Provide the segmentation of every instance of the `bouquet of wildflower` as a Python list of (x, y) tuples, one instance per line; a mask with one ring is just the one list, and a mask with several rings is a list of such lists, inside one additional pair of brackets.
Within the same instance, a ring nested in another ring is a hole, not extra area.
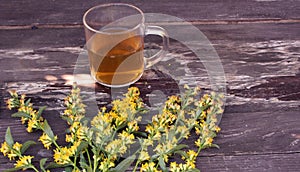
[[(47, 172), (54, 168), (65, 168), (66, 171), (107, 172), (123, 172), (127, 170), (134, 171), (148, 172), (165, 171), (178, 172), (199, 171), (195, 165), (196, 160), (201, 150), (210, 147), (218, 147), (212, 143), (213, 139), (220, 130), (217, 124), (217, 115), (223, 113), (222, 104), (222, 97), (216, 93), (206, 94), (198, 99), (199, 92), (199, 88), (191, 89), (186, 85), (186, 92), (182, 95), (175, 96), (170, 96), (158, 114), (154, 115), (150, 121), (143, 127), (141, 125), (142, 118), (147, 109), (140, 96), (139, 88), (133, 87), (129, 88), (123, 99), (118, 99), (111, 102), (112, 108), (110, 109), (103, 107), (93, 119), (89, 122), (85, 117), (85, 107), (80, 96), (80, 90), (75, 84), (70, 93), (65, 99), (65, 104), (66, 108), (62, 117), (67, 123), (69, 127), (66, 132), (65, 141), (69, 144), (66, 146), (62, 146), (57, 143), (58, 137), (53, 132), (46, 119), (42, 118), (42, 113), (45, 107), (34, 110), (30, 99), (25, 100), (25, 95), (20, 96), (14, 91), (10, 92), (11, 97), (7, 102), (9, 109), (16, 109), (19, 111), (11, 116), (16, 117), (20, 117), (23, 124), (26, 124), (28, 132), (41, 130), (42, 134), (39, 139), (46, 149), (51, 149), (53, 152), (53, 162), (45, 158), (41, 159), (38, 168), (32, 162), (33, 156), (29, 155), (25, 155), (26, 150), (36, 142), (28, 141), (22, 144), (14, 141), (9, 128), (7, 130), (5, 137), (5, 141), (2, 145), (0, 151), (11, 160), (16, 160), (15, 167), (7, 171), (32, 169), (35, 171), (40, 171)], [(187, 145), (181, 144), (181, 140), (189, 138), (191, 131), (195, 131), (199, 138), (195, 142), (198, 150), (188, 149)], [(174, 155), (180, 155), (183, 161), (181, 163), (174, 161)]]

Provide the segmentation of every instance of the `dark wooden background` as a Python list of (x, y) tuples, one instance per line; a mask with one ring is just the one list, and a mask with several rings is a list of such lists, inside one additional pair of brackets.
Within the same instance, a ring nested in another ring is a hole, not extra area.
[[(225, 71), (227, 88), (227, 96), (226, 108), (220, 125), (222, 130), (215, 141), (221, 149), (211, 149), (203, 152), (197, 162), (197, 166), (202, 172), (229, 171), (268, 171), (272, 172), (281, 171), (288, 171), (295, 172), (300, 170), (300, 22), (300, 0), (219, 0), (161, 1), (157, 0), (149, 1), (127, 1), (120, 1), (130, 3), (141, 8), (145, 12), (169, 14), (189, 21), (203, 32), (211, 42), (219, 55)], [(82, 23), (82, 15), (88, 8), (101, 3), (106, 3), (112, 1), (68, 1), (0, 0), (0, 70), (0, 141), (4, 142), (4, 134), (7, 127), (11, 127), (13, 135), (16, 141), (22, 142), (28, 139), (37, 139), (41, 133), (26, 133), (25, 128), (18, 119), (10, 117), (11, 112), (6, 109), (4, 100), (8, 98), (7, 90), (14, 89), (27, 94), (37, 106), (48, 105), (48, 110), (43, 114), (60, 138), (59, 142), (63, 143), (63, 131), (67, 125), (58, 117), (63, 110), (62, 101), (71, 88), (66, 82), (73, 73), (75, 63), (85, 41)], [(201, 81), (205, 85), (207, 78), (203, 72), (203, 67), (200, 62), (195, 62), (196, 58), (188, 48), (175, 41), (171, 41), (168, 60), (159, 64), (163, 66), (176, 58), (179, 65), (175, 68), (184, 72), (186, 67), (200, 76), (195, 78), (191, 77), (187, 81)], [(144, 91), (151, 94), (151, 90), (159, 90), (168, 95), (176, 93), (177, 85), (173, 83), (169, 76), (158, 71), (146, 71), (140, 82), (135, 83)], [(51, 152), (44, 150), (40, 143), (28, 151), (38, 158), (51, 157)], [(13, 167), (13, 163), (9, 162), (7, 158), (0, 155), (0, 171)], [(109, 101), (107, 94), (100, 94), (100, 104)], [(97, 86), (99, 92), (110, 92), (107, 88)], [(144, 99), (150, 99), (145, 94)], [(187, 143), (193, 144), (191, 140)]]

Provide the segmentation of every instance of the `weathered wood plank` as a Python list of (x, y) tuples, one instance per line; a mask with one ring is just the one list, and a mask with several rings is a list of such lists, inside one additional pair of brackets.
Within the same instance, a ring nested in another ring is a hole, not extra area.
[[(212, 44), (221, 47), (216, 47), (218, 52), (222, 50), (227, 51), (234, 46), (234, 43), (239, 44), (243, 42), (247, 43), (282, 40), (299, 40), (299, 34), (298, 34), (300, 23), (278, 24), (267, 24), (263, 23), (261, 24), (246, 24), (238, 25), (234, 24), (222, 25), (193, 25), (196, 27), (207, 37)], [(1, 50), (8, 49), (33, 49), (42, 48), (61, 47), (59, 48), (68, 47), (84, 46), (85, 41), (83, 28), (62, 28), (54, 29), (48, 28), (34, 29), (0, 30), (0, 40), (1, 38), (0, 47)], [(181, 30), (180, 34), (188, 33), (188, 31)], [(162, 25), (162, 27), (174, 27), (174, 25), (169, 26)], [(228, 41), (232, 47), (228, 47)], [(242, 49), (246, 51), (247, 46)], [(179, 29), (181, 27), (175, 25)], [(183, 29), (186, 26), (182, 26)]]
[[(227, 111), (232, 112), (267, 111), (274, 106), (280, 109), (285, 108), (299, 107), (299, 54), (298, 50), (300, 46), (298, 30), (299, 24), (258, 24), (236, 25), (215, 25), (205, 26), (199, 25), (200, 30), (206, 35), (218, 52), (223, 64), (227, 80), (229, 93)], [(47, 77), (54, 76), (60, 81), (65, 81), (65, 77), (73, 74), (73, 69), (79, 53), (82, 51), (80, 47), (84, 42), (83, 33), (81, 29), (40, 29), (36, 30), (18, 30), (0, 31), (9, 35), (0, 35), (5, 41), (1, 42), (0, 56), (2, 75), (0, 80), (4, 82), (28, 81), (30, 82), (34, 81), (37, 83), (32, 83), (32, 88), (46, 86)], [(189, 80), (200, 81), (203, 86), (207, 85), (209, 81), (202, 63), (193, 54), (188, 48), (175, 41), (172, 41), (167, 59), (159, 64), (156, 68), (162, 71), (168, 71), (173, 70), (173, 73), (179, 75), (189, 72)], [(19, 35), (23, 35), (18, 39), (21, 44), (13, 44)], [(158, 84), (158, 80), (153, 80), (153, 85)], [(49, 37), (47, 42), (42, 41)], [(270, 30), (273, 34), (267, 34)], [(183, 83), (187, 81), (183, 78)], [(42, 81), (40, 86), (38, 81)], [(252, 108), (254, 104), (257, 108)]]
[[(296, 0), (279, 1), (281, 0), (211, 1), (207, 0), (183, 2), (129, 1), (121, 1), (131, 3), (141, 8), (144, 12), (163, 13), (179, 17), (192, 22), (205, 34), (219, 53), (227, 78), (227, 100), (225, 112), (220, 125), (222, 129), (215, 141), (222, 149), (210, 149), (203, 152), (197, 162), (197, 167), (204, 171), (299, 171), (300, 145), (299, 113), (300, 109), (300, 62), (299, 55), (300, 42), (299, 27), (300, 13), (300, 2)], [(83, 2), (75, 1), (71, 3), (66, 1), (38, 1), (26, 0), (21, 2), (13, 1), (0, 2), (0, 70), (0, 142), (3, 142), (6, 128), (10, 126), (16, 141), (23, 142), (28, 139), (37, 140), (41, 132), (26, 134), (25, 129), (18, 119), (10, 117), (11, 112), (5, 108), (5, 101), (8, 97), (7, 91), (12, 88), (28, 95), (36, 106), (48, 105), (48, 110), (43, 114), (59, 137), (58, 143), (64, 144), (64, 131), (67, 126), (59, 117), (64, 108), (62, 106), (63, 99), (70, 90), (70, 85), (65, 84), (71, 80), (75, 63), (84, 43), (84, 38), (81, 19), (85, 10), (99, 3), (105, 3), (110, 1), (87, 1)], [(135, 84), (142, 90), (142, 96), (148, 105), (153, 106), (170, 95), (179, 93), (181, 84), (191, 83), (200, 85), (204, 90), (209, 89), (209, 79), (206, 70), (200, 60), (186, 47), (172, 39), (169, 53), (166, 59), (144, 74), (140, 81)], [(113, 91), (99, 85), (95, 88), (82, 87), (86, 95), (92, 95), (96, 92), (98, 106), (106, 105), (111, 99), (109, 93)], [(29, 149), (28, 153), (36, 156), (35, 163), (40, 159), (45, 157), (52, 158), (52, 152), (45, 150), (40, 143)], [(0, 155), (0, 171), (14, 166), (6, 158)], [(193, 140), (184, 141), (192, 147)], [(165, 27), (176, 27), (166, 23)], [(189, 30), (184, 30), (182, 34), (188, 34)], [(92, 100), (88, 96), (87, 103)]]
[[(223, 129), (215, 141), (221, 148), (220, 150), (216, 149), (211, 149), (202, 154), (205, 156), (216, 155), (226, 155), (263, 154), (280, 153), (287, 152), (285, 153), (300, 152), (300, 146), (299, 141), (300, 130), (299, 126), (300, 120), (298, 120), (300, 108), (293, 111), (281, 111), (248, 113), (225, 113), (219, 126)], [(193, 144), (193, 142), (188, 141), (189, 146)]]
[(280, 172), (285, 171), (294, 172), (299, 171), (300, 165), (299, 163), (300, 153), (294, 153), (290, 154), (279, 154), (257, 155), (252, 155), (230, 156), (223, 156), (203, 157), (199, 158), (199, 163), (196, 165), (204, 172), (222, 172), (226, 171), (233, 172), (256, 172), (260, 171), (275, 172)]
[[(293, 153), (291, 154), (280, 154), (258, 155), (250, 155), (228, 156), (224, 155), (222, 156), (204, 157), (200, 157), (198, 162), (196, 166), (203, 172), (222, 172), (226, 171), (233, 172), (231, 171), (238, 172), (246, 172), (244, 171), (251, 172), (263, 171), (272, 172), (281, 172), (283, 171), (294, 172), (298, 171), (300, 167), (299, 163), (300, 153)], [(5, 163), (0, 167), (0, 171), (6, 169), (13, 167), (13, 163)], [(60, 170), (50, 170), (59, 172)]]
[(7, 49), (28, 50), (28, 48), (34, 49), (39, 48), (64, 47), (71, 47), (85, 45), (84, 32), (83, 28), (79, 28), (73, 29), (67, 28), (65, 29), (36, 29), (34, 30), (30, 29), (8, 30), (0, 30), (0, 36), (2, 41), (0, 43), (1, 50)]
[[(283, 1), (277, 0), (248, 0), (244, 1), (232, 0), (221, 1), (215, 0), (206, 0), (179, 1), (161, 1), (157, 0), (153, 1), (137, 1), (127, 0), (123, 1), (115, 0), (112, 2), (121, 2), (134, 4), (142, 9), (145, 13), (162, 13), (178, 17), (190, 21), (202, 21), (231, 20), (235, 21), (240, 20), (278, 19), (300, 19), (300, 6), (298, 0), (287, 0)], [(106, 0), (98, 1), (72, 1), (72, 3), (69, 1), (40, 1), (26, 0), (21, 2), (14, 0), (10, 1), (2, 1), (0, 4), (1, 13), (0, 14), (0, 25), (20, 25), (43, 24), (81, 24), (83, 13), (92, 6), (99, 4), (111, 2)]]
[[(280, 171), (280, 168), (286, 171), (299, 168), (296, 163), (299, 156), (299, 125), (300, 121), (299, 114), (300, 109), (299, 92), (299, 37), (298, 30), (299, 24), (263, 24), (198, 26), (209, 38), (217, 50), (222, 61), (227, 78), (228, 90), (228, 95), (226, 110), (221, 122), (222, 131), (215, 141), (221, 146), (221, 150), (213, 149), (203, 152), (199, 165), (211, 168), (201, 170), (222, 171), (227, 168), (231, 171), (262, 171), (263, 169), (271, 171)], [(10, 112), (6, 110), (4, 100), (8, 97), (7, 89), (17, 89), (29, 96), (37, 106), (45, 105), (49, 106), (49, 110), (45, 113), (45, 117), (49, 120), (56, 133), (59, 133), (60, 142), (64, 141), (62, 132), (65, 128), (65, 123), (59, 119), (59, 113), (63, 109), (61, 105), (63, 98), (70, 89), (65, 83), (73, 72), (74, 65), (78, 55), (81, 51), (80, 47), (84, 42), (82, 29), (72, 29), (3, 30), (0, 31), (0, 38), (5, 38), (1, 45), (0, 56), (1, 77), (0, 81), (0, 135), (3, 136), (7, 127), (11, 126), (14, 136), (21, 142), (28, 138), (37, 139), (39, 133), (31, 134), (25, 134), (25, 129), (18, 120), (9, 117)], [(155, 90), (161, 91), (166, 95), (178, 93), (178, 84), (166, 72), (175, 69), (180, 72), (197, 75), (188, 75), (193, 82), (200, 80), (204, 87), (209, 83), (202, 64), (188, 48), (172, 40), (168, 58), (157, 66), (158, 71), (147, 71), (141, 80), (135, 84), (142, 89), (143, 96), (149, 103), (158, 101), (146, 96)], [(106, 104), (110, 99), (109, 95), (101, 92), (110, 92), (109, 88), (97, 87), (99, 106)], [(38, 158), (52, 156), (49, 152), (42, 151), (40, 143), (37, 147), (32, 148), (29, 152), (36, 153)], [(0, 155), (0, 169), (11, 167), (6, 158)], [(286, 161), (280, 162), (279, 156), (285, 157)], [(264, 164), (256, 164), (260, 161), (265, 162), (268, 166)], [(173, 64), (169, 67), (165, 67), (169, 64)], [(1, 143), (4, 138), (0, 137)], [(49, 37), (48, 41), (43, 41)], [(15, 40), (20, 40), (17, 44)]]
[[(224, 158), (236, 156), (254, 156), (268, 154), (273, 154), (296, 153), (300, 151), (299, 138), (300, 131), (298, 126), (300, 122), (298, 117), (300, 109), (294, 111), (283, 111), (252, 113), (225, 113), (222, 118), (221, 125), (222, 130), (215, 142), (220, 145), (221, 149), (213, 149), (203, 152), (201, 156), (214, 156), (209, 159), (215, 160), (216, 156), (224, 156)], [(36, 105), (48, 105), (53, 110), (45, 112), (45, 117), (53, 128), (54, 132), (59, 134), (59, 142), (63, 143), (63, 132), (66, 127), (64, 122), (57, 116), (64, 110), (60, 106), (63, 100), (64, 95), (68, 91), (70, 87), (66, 87), (62, 89), (59, 87), (52, 90), (48, 88), (44, 91), (34, 94), (35, 95), (30, 94), (28, 95)], [(27, 139), (37, 139), (40, 133), (26, 134), (25, 127), (20, 124), (20, 121), (9, 117), (10, 112), (6, 110), (2, 109), (0, 119), (0, 135), (4, 135), (5, 130), (9, 125), (12, 129), (13, 135), (21, 142)], [(39, 145), (30, 150), (29, 153), (38, 153), (37, 158), (49, 157), (51, 154), (41, 148), (40, 142)], [(241, 162), (237, 163), (246, 168), (248, 163)], [(0, 161), (6, 164), (7, 160), (1, 156)], [(188, 141), (187, 144), (192, 145), (194, 141)], [(35, 88), (30, 88), (29, 92), (33, 92)], [(264, 166), (257, 166), (258, 170)], [(2, 137), (0, 141), (4, 141)], [(2, 95), (0, 100), (3, 100)], [(24, 89), (23, 92), (27, 92)]]
[[(199, 159), (199, 167), (207, 167), (221, 171), (228, 168), (232, 172), (231, 168), (238, 170), (242, 170), (248, 168), (251, 170), (267, 168), (268, 169), (275, 169), (280, 167), (284, 169), (293, 169), (299, 166), (294, 166), (288, 167), (284, 165), (278, 166), (269, 163), (280, 161), (279, 155), (287, 158), (281, 163), (296, 162), (292, 155), (298, 155), (300, 152), (300, 146), (299, 141), (300, 131), (299, 126), (300, 120), (299, 111), (284, 111), (254, 113), (225, 113), (221, 122), (221, 126), (222, 130), (216, 139), (216, 142), (222, 149), (211, 149), (204, 151)], [(0, 123), (0, 133), (3, 136), (7, 127), (11, 127), (13, 135), (16, 141), (23, 142), (29, 139), (37, 140), (41, 132), (27, 134), (25, 128), (18, 119), (8, 117), (11, 112), (5, 110), (1, 110)], [(65, 122), (59, 118), (59, 112), (64, 111), (59, 107), (55, 109), (57, 110), (45, 111), (44, 116), (48, 121), (59, 138), (58, 142), (64, 145), (64, 135), (63, 131), (67, 128)], [(51, 152), (43, 149), (40, 142), (39, 144), (28, 151), (28, 154), (33, 154), (39, 159), (44, 157), (51, 158)], [(6, 157), (0, 156), (0, 168), (7, 168), (7, 166), (2, 166), (1, 164), (6, 164), (8, 161)], [(268, 167), (263, 163), (252, 166), (251, 164), (261, 161), (262, 157), (270, 157), (266, 161)], [(184, 142), (191, 146), (192, 149), (194, 135), (193, 134), (189, 140)], [(51, 102), (38, 102), (42, 104), (49, 103)], [(0, 137), (0, 142), (2, 142), (4, 138)]]
[[(228, 105), (225, 109), (230, 112), (268, 111), (272, 108), (281, 109), (295, 108), (299, 107), (299, 65), (298, 61), (299, 57), (297, 50), (300, 46), (298, 41), (299, 37), (297, 27), (300, 24), (280, 25), (268, 24), (252, 25), (250, 24), (245, 26), (235, 25), (229, 25), (222, 27), (218, 26), (199, 26), (211, 41), (217, 50), (222, 61), (227, 79), (229, 95), (227, 101)], [(13, 45), (13, 39), (7, 39), (7, 47), (2, 49), (0, 53), (0, 64), (2, 72), (0, 80), (5, 83), (12, 82), (11, 88), (15, 82), (20, 82), (29, 81), (26, 87), (21, 89), (34, 88), (36, 94), (39, 94), (40, 88), (47, 87), (47, 79), (53, 75), (59, 81), (65, 81), (67, 76), (71, 76), (79, 53), (82, 51), (79, 46), (84, 40), (69, 38), (71, 35), (75, 35), (82, 32), (80, 29), (39, 29), (34, 31), (30, 30), (9, 31), (12, 38), (14, 38), (21, 33), (25, 36), (18, 40), (23, 43), (24, 47), (18, 49), (19, 45)], [(170, 52), (166, 61), (162, 62), (158, 65), (158, 69), (167, 72), (174, 69), (178, 72), (176, 76), (183, 75), (188, 71), (189, 75), (188, 79), (182, 78), (183, 83), (188, 80), (199, 81), (201, 85), (205, 87), (209, 82), (204, 68), (202, 64), (193, 54), (190, 50), (178, 43), (173, 41), (170, 47)], [(151, 79), (147, 81), (157, 88), (162, 84), (157, 80)], [(42, 44), (41, 37), (49, 37), (49, 42)], [(265, 36), (268, 29), (272, 30), (274, 34)], [(66, 33), (70, 36), (63, 37)], [(61, 37), (61, 41), (55, 44)], [(18, 88), (16, 83), (14, 87)], [(240, 38), (244, 36), (244, 40)]]
[[(292, 152), (296, 152), (300, 151), (299, 137), (300, 133), (299, 125), (300, 121), (299, 115), (300, 107), (281, 110), (273, 104), (275, 111), (270, 110), (265, 112), (231, 113), (226, 111), (222, 119), (220, 126), (222, 130), (215, 142), (220, 145), (221, 150), (213, 149), (202, 154), (205, 155), (218, 155), (223, 154), (227, 155), (244, 154), (277, 153)], [(63, 120), (58, 117), (63, 111), (64, 108), (62, 107), (63, 99), (70, 90), (70, 86), (49, 85), (40, 91), (36, 91), (37, 87), (26, 88), (28, 91), (24, 90), (25, 85), (20, 87), (22, 93), (28, 92), (28, 96), (36, 106), (40, 106), (47, 105), (49, 110), (45, 112), (45, 116), (51, 125), (54, 125), (54, 130), (60, 131), (64, 131), (65, 125)], [(24, 127), (21, 126), (19, 121), (10, 117), (11, 112), (5, 110), (2, 105), (0, 120), (0, 134), (3, 135), (8, 126), (13, 126), (13, 131), (17, 132), (17, 134), (26, 135)], [(173, 92), (169, 89), (148, 88), (148, 86), (137, 85), (142, 89), (142, 97), (148, 105), (153, 106), (149, 100), (149, 93), (155, 94), (156, 93), (151, 91), (165, 91), (164, 93), (169, 95), (177, 93)], [(102, 90), (102, 94), (98, 94), (99, 98), (97, 103), (101, 106), (105, 105), (110, 100), (110, 96)], [(2, 98), (2, 102), (4, 106), (3, 100), (7, 98), (7, 93), (4, 92)], [(186, 141), (189, 145), (193, 145), (193, 139), (190, 141)], [(192, 134), (192, 138), (197, 137)], [(96, 114), (94, 111), (91, 116)], [(87, 109), (91, 108), (89, 105)], [(282, 140), (279, 143), (278, 140)]]

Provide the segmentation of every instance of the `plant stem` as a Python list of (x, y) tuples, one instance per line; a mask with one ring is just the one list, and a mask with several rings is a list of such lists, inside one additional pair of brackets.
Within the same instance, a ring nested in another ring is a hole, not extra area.
[(198, 149), (197, 154), (197, 157), (202, 149), (202, 146), (201, 145)]
[[(140, 153), (137, 159), (137, 161), (133, 170), (133, 172), (136, 172), (138, 166), (140, 162), (139, 158), (140, 160)], [(137, 154), (138, 152), (142, 152), (144, 150), (143, 147), (145, 145), (141, 145), (141, 149), (138, 149), (133, 155)], [(143, 144), (142, 142), (141, 144)]]
[(75, 154), (73, 165), (75, 170), (76, 169), (78, 168), (76, 164), (77, 160), (77, 156)]
[[(60, 149), (60, 147), (56, 142), (54, 139), (51, 139), (53, 144), (57, 147), (56, 148)], [(39, 124), (38, 127), (38, 129), (42, 130), (45, 134), (46, 133), (44, 128)], [(48, 137), (50, 137), (49, 135)]]
[(30, 165), (30, 169), (31, 168), (36, 172), (40, 172), (34, 167), (36, 166)]
[(86, 149), (86, 151), (89, 163), (90, 168), (92, 169), (92, 165), (89, 153), (88, 149)]
[(93, 155), (95, 156), (93, 166), (93, 172), (96, 172), (97, 166), (97, 155)]
[(113, 140), (116, 134), (119, 129), (120, 128), (116, 128), (113, 133), (112, 138), (111, 136), (112, 140)]
[(139, 159), (138, 159), (133, 170), (133, 172), (136, 172), (139, 162), (140, 163)]
[(52, 142), (59, 150), (60, 148), (60, 147), (56, 142), (55, 140), (52, 140)]

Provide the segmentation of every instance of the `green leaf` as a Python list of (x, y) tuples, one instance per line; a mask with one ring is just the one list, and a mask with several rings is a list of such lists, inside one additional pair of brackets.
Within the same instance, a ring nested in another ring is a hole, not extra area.
[(177, 129), (174, 128), (172, 129), (170, 129), (168, 133), (168, 138), (173, 138), (175, 135), (176, 131), (175, 130)]
[(220, 149), (220, 147), (216, 144), (212, 144), (211, 147), (214, 147)]
[(61, 118), (66, 121), (70, 124), (72, 124), (73, 120), (72, 122), (72, 119), (67, 116), (62, 115)]
[(22, 169), (22, 167), (17, 167), (19, 168), (12, 168), (4, 170), (3, 172), (12, 172), (17, 171)]
[(30, 118), (32, 117), (28, 114), (23, 112), (17, 112), (15, 113), (14, 113), (10, 116), (15, 117), (24, 117), (29, 119)]
[(60, 164), (57, 164), (53, 162), (51, 162), (44, 168), (46, 169), (59, 168), (61, 168), (66, 167), (72, 165), (70, 164), (62, 164), (64, 165)]
[(13, 146), (14, 142), (13, 138), (11, 134), (10, 127), (8, 127), (6, 131), (5, 137), (5, 141), (11, 148)]
[(45, 120), (43, 125), (44, 131), (52, 140), (54, 139), (54, 135), (52, 130), (47, 121), (48, 120)]
[(86, 162), (86, 160), (82, 152), (80, 152), (80, 162), (79, 162), (81, 166), (83, 169), (87, 167), (85, 166), (88, 166)]
[(177, 151), (175, 151), (174, 154), (178, 154), (186, 158), (187, 160), (188, 156), (187, 153), (185, 151), (179, 150)]
[(36, 142), (30, 140), (28, 141), (27, 141), (24, 143), (23, 144), (20, 151), (21, 151), (21, 155), (22, 154), (32, 145), (36, 144)]
[(92, 168), (86, 163), (86, 160), (82, 152), (80, 154), (80, 163), (79, 161), (80, 166), (82, 169), (86, 169), (87, 171), (88, 172), (92, 172)]
[(72, 167), (65, 167), (65, 170), (63, 171), (68, 172), (72, 172)]
[(162, 171), (167, 172), (167, 168), (163, 157), (161, 155), (159, 158), (159, 165)]
[(137, 155), (134, 155), (130, 156), (125, 159), (118, 164), (115, 168), (111, 169), (111, 172), (125, 172), (131, 165), (135, 160), (136, 156)]
[(24, 103), (27, 107), (28, 106), (31, 100), (30, 98)]
[(83, 152), (81, 151), (85, 149), (88, 148), (88, 143), (86, 142), (81, 142), (79, 146), (77, 148), (77, 152)]
[(194, 169), (190, 169), (186, 172), (200, 172), (200, 170), (195, 168)]
[(146, 132), (136, 131), (138, 132), (134, 132), (134, 134), (137, 134), (135, 135), (140, 136), (146, 138), (148, 136)]
[(87, 172), (93, 172), (92, 168), (88, 166), (87, 169), (86, 167)]
[(86, 117), (83, 117), (80, 121), (83, 125), (84, 126), (88, 126), (90, 119)]
[(188, 148), (189, 146), (185, 144), (180, 144), (176, 146), (166, 153), (173, 153), (174, 151), (181, 150), (185, 148)]
[(37, 119), (39, 119), (40, 118), (42, 113), (46, 108), (46, 106), (41, 106), (43, 107), (40, 107), (37, 113)]
[(89, 165), (85, 162), (80, 161), (79, 163), (81, 168), (84, 169), (85, 169), (89, 172), (93, 171), (92, 170), (91, 166), (90, 168)]
[(155, 154), (151, 156), (151, 160), (155, 160), (161, 155), (157, 154)]
[(119, 128), (115, 129), (118, 131), (118, 130), (122, 129), (127, 126), (127, 122), (124, 123), (117, 127)]
[(189, 146), (185, 144), (181, 144), (177, 145), (177, 146), (172, 149), (174, 150), (180, 150), (186, 148), (190, 147)]
[(46, 171), (44, 167), (45, 164), (47, 160), (47, 158), (42, 158), (40, 161), (40, 168), (42, 171)]

